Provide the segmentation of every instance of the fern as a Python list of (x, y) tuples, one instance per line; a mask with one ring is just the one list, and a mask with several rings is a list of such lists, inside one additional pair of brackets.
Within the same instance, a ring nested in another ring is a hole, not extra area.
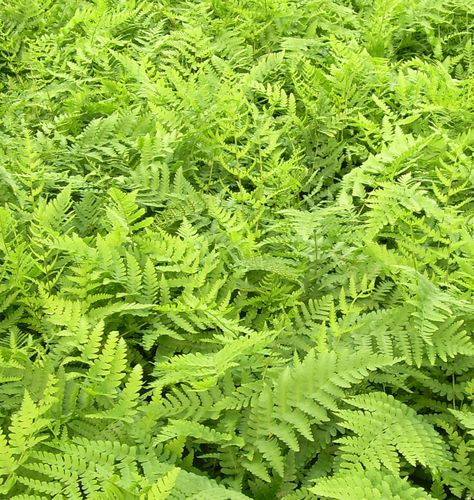
[[(349, 400), (350, 404), (359, 408), (363, 411), (342, 410), (338, 413), (345, 421), (342, 425), (355, 433), (357, 437), (350, 436), (339, 439), (341, 446), (342, 467), (353, 463), (376, 469), (382, 466), (390, 470), (395, 474), (399, 474), (399, 461), (396, 452), (400, 453), (406, 461), (413, 465), (419, 463), (425, 466), (430, 466), (435, 473), (444, 467), (449, 459), (440, 436), (436, 434), (430, 426), (423, 422), (422, 418), (416, 416), (415, 411), (395, 402), (393, 398), (382, 393), (373, 393), (369, 395), (357, 396)], [(384, 445), (377, 443), (377, 439), (383, 439)]]
[(473, 4), (467, 0), (380, 0), (150, 1), (0, 1), (0, 183), (0, 497), (23, 499), (243, 498), (300, 500), (314, 498), (470, 498), (474, 493), (472, 402), (474, 391), (473, 306), (474, 275), (473, 216)]
[(382, 469), (371, 469), (365, 470), (361, 469), (357, 469), (353, 471), (345, 471), (337, 474), (330, 478), (327, 478), (317, 481), (316, 487), (310, 488), (313, 493), (324, 497), (345, 500), (355, 496), (362, 499), (372, 499), (397, 498), (409, 500), (410, 499), (427, 499), (434, 498), (420, 488), (411, 487), (407, 481), (391, 475)]

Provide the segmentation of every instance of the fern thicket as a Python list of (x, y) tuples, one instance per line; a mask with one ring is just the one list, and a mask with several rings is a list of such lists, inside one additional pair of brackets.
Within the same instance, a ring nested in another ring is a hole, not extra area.
[(0, 497), (15, 499), (306, 499), (471, 498), (474, 493), (474, 329), (473, 149), (474, 8), (471, 1), (257, 0), (0, 1), (0, 204)]

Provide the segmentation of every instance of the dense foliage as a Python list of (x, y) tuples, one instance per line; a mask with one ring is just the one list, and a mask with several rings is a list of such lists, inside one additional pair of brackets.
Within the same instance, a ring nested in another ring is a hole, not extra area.
[(472, 498), (474, 494), (474, 225), (474, 130), (470, 128), (474, 118), (474, 3), (470, 0), (30, 0), (0, 1), (0, 498), (16, 499), (350, 499)]

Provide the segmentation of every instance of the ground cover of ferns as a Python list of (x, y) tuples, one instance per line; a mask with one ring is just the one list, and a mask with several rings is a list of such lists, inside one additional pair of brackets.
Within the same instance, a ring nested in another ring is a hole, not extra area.
[(0, 0), (0, 499), (68, 499), (115, 500), (324, 499), (358, 500), (471, 499), (474, 495), (474, 46), (474, 2), (467, 0)]

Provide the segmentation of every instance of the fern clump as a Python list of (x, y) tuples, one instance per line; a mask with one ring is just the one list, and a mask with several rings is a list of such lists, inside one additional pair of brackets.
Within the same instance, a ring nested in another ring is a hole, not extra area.
[(11, 499), (286, 499), (467, 499), (474, 496), (474, 249), (473, 228), (474, 8), (469, 0), (412, 1), (404, 0), (243, 0), (118, 0), (2, 1), (0, 11), (0, 140), (0, 497)]

